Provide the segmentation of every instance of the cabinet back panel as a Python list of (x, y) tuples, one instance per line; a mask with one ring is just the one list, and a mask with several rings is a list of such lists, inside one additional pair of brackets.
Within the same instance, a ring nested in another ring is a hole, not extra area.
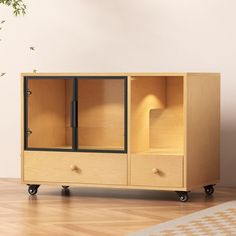
[(66, 145), (68, 146), (72, 146), (72, 129), (70, 125), (70, 108), (71, 104), (72, 90), (72, 82), (70, 80), (66, 80), (65, 83), (66, 88), (65, 93), (65, 111), (65, 116), (66, 134)]
[(149, 129), (150, 110), (156, 108), (162, 109), (165, 105), (165, 88), (166, 86), (165, 77), (155, 77), (131, 77), (131, 152), (141, 152), (145, 151), (149, 149), (149, 133), (150, 127)]
[(28, 136), (28, 147), (39, 148), (63, 147), (67, 146), (66, 141), (66, 126), (65, 128), (66, 120), (66, 83), (64, 79), (28, 79), (28, 87), (32, 94), (28, 98), (28, 126), (31, 131), (32, 129), (32, 134)]
[(90, 148), (107, 149), (111, 148), (123, 149), (124, 145), (124, 80), (116, 79), (78, 79), (78, 126), (78, 140), (79, 148)]
[(156, 150), (156, 152), (173, 150), (177, 153), (183, 153), (184, 134), (183, 113), (183, 77), (177, 76), (161, 76), (153, 77), (155, 76), (144, 77), (136, 76), (131, 78), (131, 153), (148, 152), (152, 149)]
[(157, 109), (151, 110), (150, 115), (150, 147), (153, 148), (164, 149), (168, 149), (183, 150), (184, 140), (184, 134), (183, 111), (183, 79), (179, 77), (172, 77), (166, 79), (166, 107), (163, 109)]

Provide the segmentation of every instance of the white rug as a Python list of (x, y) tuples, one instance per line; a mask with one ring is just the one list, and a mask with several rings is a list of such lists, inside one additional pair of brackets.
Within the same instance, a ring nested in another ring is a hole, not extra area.
[(236, 201), (231, 201), (213, 207), (196, 212), (164, 223), (154, 226), (138, 232), (129, 234), (129, 236), (198, 236), (202, 235), (207, 236), (231, 236), (236, 235)]

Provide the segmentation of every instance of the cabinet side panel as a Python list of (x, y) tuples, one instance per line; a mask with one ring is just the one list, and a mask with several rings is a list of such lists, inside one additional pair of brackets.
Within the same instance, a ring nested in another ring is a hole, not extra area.
[(220, 157), (219, 159), (220, 147), (220, 74), (214, 74), (210, 75), (198, 74), (196, 75), (192, 74), (187, 76), (186, 84), (187, 82), (187, 111), (186, 116), (187, 123), (186, 144), (187, 166), (187, 185), (188, 189), (210, 183), (214, 184), (220, 178), (219, 173)]
[(20, 91), (21, 95), (20, 100), (21, 98), (21, 122), (20, 120), (21, 124), (21, 152), (20, 156), (21, 160), (21, 181), (23, 181), (23, 170), (24, 162), (23, 164), (24, 160), (24, 77), (22, 74), (20, 81), (20, 86), (21, 90)]

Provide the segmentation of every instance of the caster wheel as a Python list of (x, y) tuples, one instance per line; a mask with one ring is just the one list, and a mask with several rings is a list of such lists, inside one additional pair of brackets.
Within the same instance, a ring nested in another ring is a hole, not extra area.
[(69, 187), (70, 186), (66, 186), (62, 185), (63, 190), (64, 189), (68, 189)]
[(208, 186), (204, 186), (205, 192), (207, 196), (211, 196), (214, 192), (214, 185), (206, 185)]
[(40, 185), (29, 185), (28, 189), (28, 193), (31, 195), (33, 195), (37, 194), (37, 193), (39, 186)]
[(189, 192), (182, 191), (178, 191), (176, 192), (179, 198), (179, 201), (182, 202), (187, 202), (189, 198), (188, 193)]

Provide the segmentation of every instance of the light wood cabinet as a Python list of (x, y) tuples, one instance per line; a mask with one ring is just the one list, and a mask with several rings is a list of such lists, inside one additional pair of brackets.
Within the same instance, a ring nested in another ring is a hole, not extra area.
[(21, 78), (22, 90), (21, 94), (22, 114), (22, 182), (29, 185), (29, 194), (36, 194), (40, 184), (59, 184), (65, 187), (72, 185), (117, 188), (167, 190), (176, 191), (181, 201), (188, 201), (188, 192), (195, 188), (204, 187), (207, 194), (212, 194), (214, 190), (213, 185), (219, 181), (219, 143), (220, 121), (220, 74), (216, 73), (96, 73), (70, 73), (66, 74), (44, 73), (24, 73)]

